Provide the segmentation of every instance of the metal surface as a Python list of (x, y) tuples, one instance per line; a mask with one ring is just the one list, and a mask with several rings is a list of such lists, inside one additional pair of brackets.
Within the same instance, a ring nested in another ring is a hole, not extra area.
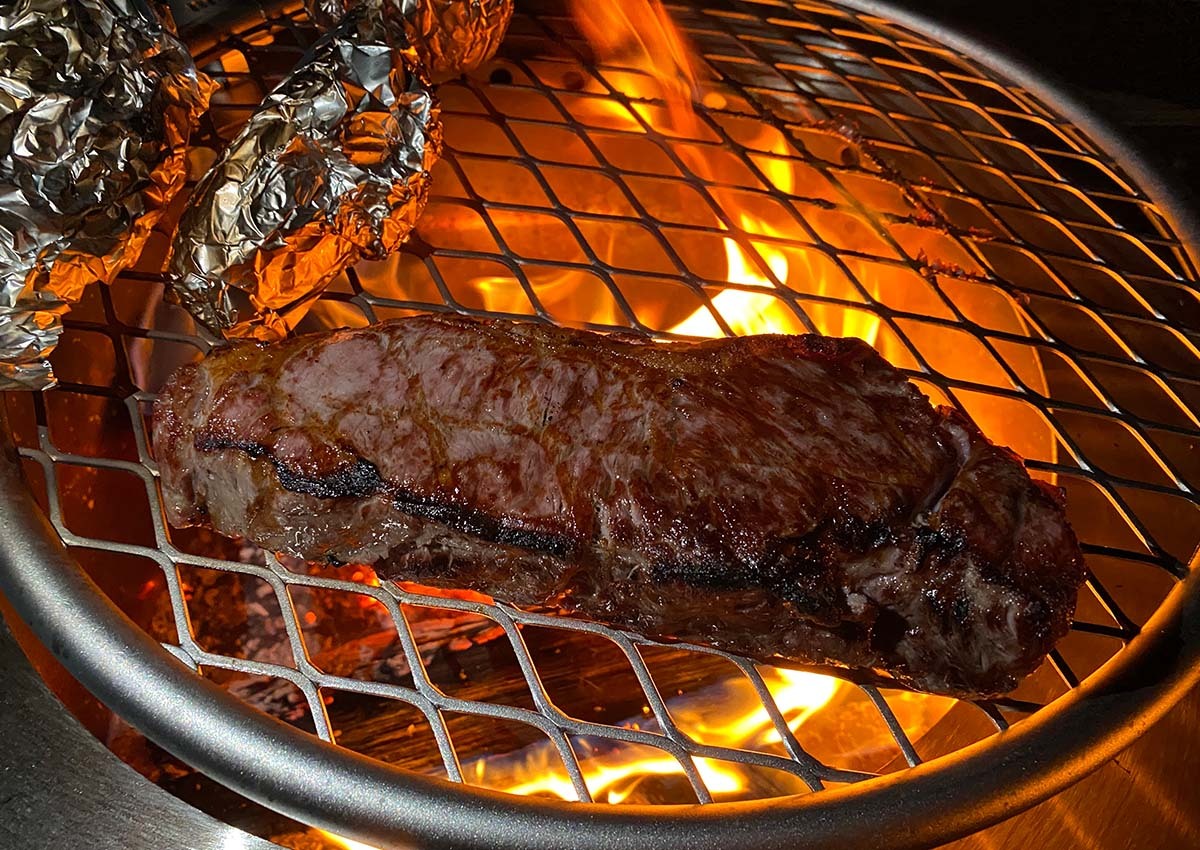
[[(309, 304), (342, 270), (363, 257), (385, 257), (407, 239), (425, 205), (431, 167), (441, 146), (437, 105), (414, 63), (390, 46), (382, 11), (362, 8), (325, 34), (256, 110), (191, 193), (174, 236), (171, 257), (171, 292), (201, 324), (232, 337), (281, 339), (301, 320)], [(354, 156), (356, 151), (372, 151), (369, 157)]]
[(1200, 691), (1195, 690), (1131, 746), (1093, 774), (1036, 807), (992, 827), (946, 846), (945, 850), (993, 850), (1028, 847), (1050, 850), (1133, 848), (1140, 850), (1168, 850), (1200, 846), (1200, 787), (1186, 780), (1200, 756)]
[[(1066, 115), (1106, 152), (1117, 160), (1164, 214), (1175, 235), (1191, 257), (1195, 258), (1200, 247), (1200, 215), (1197, 211), (1197, 197), (1194, 189), (1175, 180), (1164, 179), (1156, 168), (1143, 160), (1143, 151), (1128, 142), (1123, 134), (1117, 131), (1082, 101), (1067, 93), (1067, 89), (1025, 60), (1012, 58), (932, 18), (908, 8), (898, 9), (878, 0), (844, 0), (846, 5), (867, 13), (893, 17), (930, 37), (967, 55), (985, 54), (989, 66), (1004, 76), (1031, 90), (1037, 91), (1041, 101), (1059, 114)], [(1194, 332), (1196, 323), (1188, 322), (1183, 325)]]
[[(52, 532), (38, 532), (27, 495), (3, 521), (4, 587), (68, 667), (147, 734), (214, 777), (295, 817), (374, 843), (412, 839), (463, 846), (570, 847), (582, 828), (602, 846), (671, 846), (682, 839), (724, 847), (843, 846), (887, 836), (897, 847), (924, 846), (1002, 818), (1045, 797), (1118, 751), (1157, 718), (1198, 676), (1195, 576), (1184, 581), (1199, 533), (1196, 492), (1198, 303), (1183, 216), (1162, 206), (1169, 197), (1119, 144), (1006, 65), (1007, 79), (970, 58), (989, 55), (962, 42), (954, 52), (885, 20), (825, 6), (738, 5), (737, 12), (674, 10), (706, 57), (721, 98), (702, 111), (703, 137), (680, 141), (656, 130), (654, 94), (634, 71), (590, 66), (553, 13), (517, 18), (498, 71), (443, 86), (449, 149), (415, 248), (386, 264), (357, 266), (314, 310), (325, 324), (356, 323), (418, 309), (483, 311), (668, 337), (700, 311), (689, 333), (737, 328), (728, 293), (745, 293), (787, 329), (850, 333), (877, 316), (876, 344), (932, 396), (961, 405), (996, 438), (1016, 444), (1034, 472), (1064, 485), (1093, 571), (1072, 633), (1028, 692), (981, 709), (999, 726), (1033, 713), (1009, 731), (924, 765), (914, 743), (888, 723), (913, 767), (879, 779), (814, 759), (785, 725), (754, 664), (730, 659), (757, 691), (785, 747), (782, 753), (746, 752), (699, 743), (679, 727), (636, 638), (483, 603), (436, 598), (303, 573), (267, 555), (260, 566), (199, 553), (163, 525), (142, 415), (180, 342), (191, 352), (211, 343), (153, 307), (158, 277), (135, 274), (74, 319), (76, 335), (105, 341), (107, 360), (84, 356), (58, 396), (10, 398), (26, 468), (44, 481)], [(695, 757), (779, 768), (810, 786), (867, 779), (803, 797), (689, 808), (564, 806), (450, 786), (336, 749), (261, 716), (191, 675), (110, 610), (55, 547), (56, 538), (73, 547), (145, 559), (159, 566), (174, 615), (173, 653), (189, 663), (286, 680), (300, 690), (317, 734), (332, 737), (322, 692), (373, 694), (408, 703), (424, 713), (451, 779), (462, 771), (446, 713), (520, 722), (545, 736), (581, 800), (589, 791), (572, 741), (582, 735), (645, 744), (676, 759), (700, 802), (711, 798)], [(591, 723), (561, 712), (545, 690), (517, 624), (591, 632), (618, 647), (644, 691), (654, 729)], [(528, 687), (533, 708), (450, 697), (429, 678), (405, 613), (424, 607), (473, 611), (500, 625)], [(366, 595), (387, 608), (414, 685), (335, 677), (312, 664), (294, 595), (303, 587)], [(266, 661), (209, 651), (200, 643), (179, 570), (197, 566), (247, 576), (264, 585), (284, 613), (284, 657)], [(286, 21), (261, 26), (210, 49), (200, 61), (228, 85), (209, 132), (229, 135), (305, 36)], [(132, 512), (143, 518), (132, 537), (85, 518)], [(719, 258), (732, 241), (753, 271), (734, 277)], [(72, 403), (80, 421), (128, 439), (92, 439), (68, 416)], [(126, 475), (123, 489), (96, 483), (109, 472)], [(887, 695), (865, 688), (887, 722)], [(694, 150), (721, 166), (698, 170)]]
[(89, 734), (58, 702), (29, 663), (0, 616), (0, 671), (5, 685), (0, 690), (0, 710), (6, 726), (5, 744), (0, 750), (0, 848), (48, 850), (70, 850), (84, 846), (94, 850), (271, 850), (277, 846), (224, 824), (192, 808), (135, 773)]
[(150, 3), (116, 2), (44, 3), (7, 4), (0, 12), (0, 87), (5, 93), (0, 112), (6, 128), (0, 167), (0, 388), (42, 389), (54, 384), (48, 357), (61, 333), (61, 316), (91, 282), (108, 281), (136, 261), (146, 239), (164, 216), (183, 182), (188, 143), (199, 114), (205, 110), (212, 87), (207, 79), (197, 74), (190, 53)]
[[(109, 603), (91, 581), (72, 566), (53, 529), (27, 494), (19, 492), (0, 522), (1, 586), (16, 609), (29, 618), (36, 634), (87, 687), (155, 741), (222, 782), (276, 810), (350, 838), (385, 847), (411, 843), (443, 847), (509, 847), (558, 849), (573, 845), (586, 830), (589, 842), (605, 848), (668, 848), (687, 842), (725, 848), (840, 848), (887, 835), (892, 848), (923, 848), (1009, 816), (1086, 774), (1136, 739), (1200, 678), (1200, 583), (1193, 578), (1181, 584), (1131, 645), (1088, 682), (1018, 726), (940, 760), (906, 772), (817, 794), (761, 802), (692, 806), (613, 806), (549, 803), (416, 776), (325, 743), (246, 707), (212, 684), (198, 679)], [(0, 469), (0, 486), (14, 491), (19, 476), (17, 464), (7, 453)]]

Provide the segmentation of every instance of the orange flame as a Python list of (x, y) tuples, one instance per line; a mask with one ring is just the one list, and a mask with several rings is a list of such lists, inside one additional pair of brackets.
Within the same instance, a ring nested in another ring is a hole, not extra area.
[(580, 31), (599, 57), (620, 63), (629, 63), (647, 74), (661, 86), (663, 96), (668, 105), (669, 121), (674, 128), (681, 129), (696, 121), (691, 103), (700, 96), (697, 77), (691, 58), (692, 52), (686, 40), (672, 22), (659, 0), (627, 0), (623, 2), (597, 2), (593, 0), (571, 0), (571, 12)]
[[(749, 681), (739, 678), (725, 696), (738, 707), (754, 705), (730, 720), (710, 716), (715, 705), (706, 699), (692, 705), (670, 705), (670, 710), (680, 728), (707, 741), (718, 739), (730, 747), (757, 747), (781, 740), (779, 734)], [(615, 804), (625, 802), (637, 788), (640, 781), (651, 776), (684, 776), (683, 766), (669, 754), (631, 757), (626, 749), (580, 757), (581, 770), (593, 800)], [(834, 678), (808, 672), (770, 669), (762, 675), (788, 728), (793, 732), (833, 699), (843, 683)], [(489, 761), (481, 758), (468, 771), (475, 783), (522, 795), (548, 795), (571, 801), (578, 800), (571, 780), (547, 766), (557, 757), (553, 749), (543, 745), (534, 756), (518, 767), (519, 775), (493, 775)], [(707, 789), (716, 797), (734, 794), (747, 788), (747, 778), (739, 766), (696, 756), (694, 764)], [(374, 850), (356, 841), (319, 830), (322, 836), (350, 850)]]
[[(626, 761), (622, 752), (618, 751), (607, 757), (594, 757), (582, 765), (586, 785), (595, 801), (616, 804), (624, 802), (636, 788), (637, 780), (650, 776), (685, 775), (680, 763), (670, 755), (641, 758)], [(564, 800), (574, 801), (578, 798), (570, 780), (552, 773), (544, 773), (531, 780), (505, 789), (509, 793), (528, 796), (550, 794)], [(694, 758), (697, 771), (712, 793), (731, 793), (742, 788), (740, 776), (711, 759)]]
[(347, 848), (347, 850), (379, 850), (372, 846), (319, 829), (315, 831), (332, 843)]
[[(749, 680), (739, 678), (721, 684), (720, 700), (709, 694), (695, 700), (685, 697), (667, 703), (676, 725), (692, 738), (737, 749), (758, 749), (781, 740), (778, 732)], [(638, 745), (601, 752), (578, 752), (580, 767), (587, 789), (595, 801), (617, 804), (627, 801), (642, 781), (651, 776), (685, 776), (681, 763), (669, 754)], [(557, 755), (551, 746), (541, 745), (533, 749), (516, 765), (480, 758), (470, 769), (474, 783), (521, 795), (546, 795), (572, 801), (579, 799), (572, 782), (557, 766)], [(762, 675), (787, 726), (794, 732), (832, 700), (843, 684), (838, 679), (808, 672), (769, 669)], [(695, 769), (710, 792), (718, 798), (737, 794), (749, 788), (749, 777), (742, 765), (694, 756)]]
[[(801, 725), (832, 700), (842, 683), (835, 678), (810, 672), (774, 669), (763, 676), (776, 705), (791, 731), (795, 732)], [(706, 740), (710, 736), (751, 746), (779, 742), (781, 738), (765, 708), (756, 704), (754, 708), (728, 723), (714, 723), (703, 718), (698, 719), (695, 728), (704, 733)]]
[[(738, 335), (781, 333), (792, 333), (805, 330), (797, 315), (784, 301), (772, 294), (730, 289), (719, 292), (712, 299), (713, 308), (727, 323), (732, 331)], [(776, 283), (761, 272), (734, 238), (727, 236), (723, 238), (727, 270), (726, 277), (729, 283), (777, 290)], [(714, 337), (723, 335), (706, 308), (700, 308), (690, 316), (670, 329), (671, 333), (691, 336)], [(788, 256), (778, 249), (763, 248), (763, 260), (775, 279), (786, 285), (791, 270)], [(739, 217), (744, 230), (755, 230), (753, 217), (743, 212)], [(765, 223), (760, 223), (759, 229), (771, 230)]]
[[(696, 101), (720, 100), (704, 96), (687, 40), (674, 25), (659, 0), (628, 0), (601, 4), (591, 0), (571, 0), (572, 12), (579, 28), (600, 59), (613, 64), (632, 66), (654, 79), (667, 106), (666, 121), (678, 136), (703, 138), (702, 123), (693, 106)], [(797, 313), (776, 294), (727, 288), (712, 297), (712, 306), (735, 334), (797, 333), (807, 330)], [(759, 244), (758, 250), (765, 269), (730, 235), (723, 238), (728, 283), (778, 292), (779, 285), (789, 286), (789, 276), (805, 271), (792, 268), (786, 252)], [(789, 160), (785, 141), (772, 127), (764, 126), (760, 147), (775, 155), (761, 159), (763, 174), (777, 191), (786, 195), (796, 191), (797, 175)], [(878, 337), (879, 319), (860, 310), (825, 325), (825, 332), (859, 337), (873, 345)], [(703, 307), (668, 329), (670, 333), (713, 338), (723, 333), (707, 308)], [(713, 170), (704, 159), (702, 147), (675, 144), (675, 152), (700, 178), (711, 179)], [(622, 105), (597, 98), (593, 107), (609, 121), (624, 122), (630, 131), (638, 129), (637, 119)], [(745, 210), (737, 215), (742, 232), (784, 239), (790, 237)], [(486, 280), (475, 284), (499, 302), (504, 301), (498, 281)], [(802, 280), (803, 290), (828, 295), (826, 280)], [(595, 321), (608, 322), (610, 317), (597, 317)]]
[[(657, 85), (656, 93), (668, 104), (662, 122), (683, 139), (705, 138), (703, 123), (694, 108), (695, 101), (720, 102), (719, 92), (703, 93), (688, 43), (658, 0), (627, 0), (608, 3), (570, 0), (577, 25), (603, 63), (639, 70)], [(784, 250), (760, 241), (760, 237), (794, 243), (796, 234), (782, 232), (752, 213), (731, 208), (742, 233), (756, 236), (754, 250), (745, 249), (732, 234), (722, 239), (726, 262), (725, 281), (738, 287), (719, 291), (711, 297), (712, 307), (734, 334), (802, 333), (808, 330), (799, 313), (788, 302), (780, 287), (829, 296), (828, 283), (817, 269), (795, 265)], [(551, 316), (571, 324), (590, 323), (613, 326), (625, 325), (621, 308), (595, 277), (576, 270), (547, 271), (541, 266), (525, 267), (530, 292)], [(469, 282), (486, 311), (530, 315), (530, 301), (515, 275), (478, 277)], [(783, 136), (766, 124), (755, 148), (772, 154), (758, 160), (764, 176), (774, 189), (785, 195), (795, 192), (799, 181)], [(880, 325), (879, 318), (863, 310), (847, 312), (834, 305), (818, 304), (808, 308), (824, 333), (859, 337), (874, 345)], [(613, 99), (586, 98), (577, 105), (583, 123), (633, 133), (643, 131), (633, 107)], [(673, 334), (697, 337), (720, 337), (724, 330), (705, 306), (664, 329)], [(711, 163), (705, 159), (704, 147), (669, 139), (663, 141), (695, 175), (714, 183)], [(611, 234), (606, 242), (592, 246), (603, 261), (615, 261), (620, 248)]]
[[(728, 288), (712, 297), (712, 307), (725, 320), (731, 330), (737, 335), (805, 332), (805, 328), (796, 312), (776, 295)], [(727, 267), (726, 280), (732, 284), (778, 290), (776, 281), (785, 286), (790, 284), (790, 276), (815, 273), (809, 268), (793, 269), (787, 253), (766, 243), (756, 243), (762, 259), (773, 278), (765, 276), (734, 238), (726, 235), (723, 239)], [(818, 309), (837, 312), (822, 330), (835, 335), (858, 337), (873, 346), (877, 343), (880, 325), (880, 317), (861, 311), (845, 312), (833, 305), (821, 304)], [(689, 336), (714, 337), (723, 335), (706, 308), (701, 308), (668, 330), (672, 333)], [(766, 170), (773, 184), (785, 193), (791, 192), (795, 184), (795, 173), (784, 159), (768, 161)], [(786, 236), (764, 221), (742, 211), (738, 219), (743, 231), (781, 239)], [(821, 295), (828, 295), (828, 282), (816, 272), (817, 279), (800, 281), (799, 286)], [(783, 153), (772, 145), (774, 152)]]

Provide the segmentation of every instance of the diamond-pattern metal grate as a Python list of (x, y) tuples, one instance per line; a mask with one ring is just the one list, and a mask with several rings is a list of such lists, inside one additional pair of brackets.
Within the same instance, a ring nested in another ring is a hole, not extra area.
[[(183, 662), (324, 738), (390, 759), (414, 750), (417, 724), (428, 734), (431, 756), (404, 763), (460, 781), (484, 782), (498, 755), (532, 753), (577, 799), (616, 799), (593, 781), (597, 755), (637, 745), (664, 758), (699, 802), (729, 798), (720, 767), (779, 772), (787, 781), (742, 784), (743, 797), (817, 790), (921, 762), (967, 742), (930, 733), (934, 715), (999, 730), (1075, 686), (1129, 640), (1194, 561), (1200, 535), (1200, 305), (1194, 266), (1153, 201), (1077, 127), (977, 62), (890, 21), (830, 4), (756, 1), (670, 9), (702, 55), (707, 90), (695, 130), (672, 129), (656, 84), (637, 68), (597, 66), (559, 11), (523, 7), (497, 61), (476, 75), (441, 86), (448, 146), (418, 238), (389, 261), (358, 265), (324, 296), (301, 329), (353, 325), (430, 309), (510, 316), (666, 338), (770, 330), (865, 335), (937, 402), (957, 405), (1026, 458), (1032, 473), (1062, 485), (1091, 570), (1072, 632), (1040, 670), (1008, 699), (966, 706), (853, 682), (825, 710), (821, 736), (781, 698), (779, 674), (759, 664), (702, 648), (670, 648), (608, 629), (459, 594), (446, 597), (371, 582), (369, 570), (318, 568), (164, 524), (146, 425), (154, 390), (174, 367), (214, 344), (160, 298), (163, 238), (112, 289), (93, 291), (71, 315), (55, 361), (61, 386), (41, 396), (10, 394), (5, 398), (30, 483), (65, 542), (117, 602)], [(217, 149), (313, 37), (294, 10), (205, 49), (198, 62), (223, 83), (200, 143)], [(694, 720), (696, 700), (719, 701), (731, 676), (754, 701), (764, 735), (736, 745), (708, 736)], [(562, 666), (589, 685), (588, 663), (604, 653), (628, 681), (628, 695), (592, 718), (557, 689)], [(411, 725), (362, 733), (339, 709), (369, 703), (404, 707)], [(867, 760), (851, 755), (872, 724), (893, 755)], [(342, 649), (361, 645), (345, 628), (366, 622), (375, 642), (348, 661)], [(487, 655), (477, 678), (456, 657)], [(212, 159), (203, 146), (193, 157), (197, 173)], [(377, 746), (381, 735), (400, 738), (383, 756)], [(477, 730), (507, 724), (504, 736)]]

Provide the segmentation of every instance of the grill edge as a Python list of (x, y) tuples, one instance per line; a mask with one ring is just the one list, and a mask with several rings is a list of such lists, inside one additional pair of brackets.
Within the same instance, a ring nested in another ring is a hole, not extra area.
[[(816, 848), (894, 836), (901, 847), (915, 847), (957, 836), (1008, 816), (1043, 799), (1102, 764), (1158, 719), (1200, 676), (1200, 586), (1194, 573), (1176, 588), (1138, 638), (1083, 685), (1005, 735), (989, 739), (930, 765), (813, 797), (757, 804), (722, 804), (702, 809), (584, 807), (536, 802), (420, 778), (334, 748), (253, 712), (213, 685), (203, 684), (108, 603), (99, 589), (84, 577), (25, 491), (17, 464), (6, 457), (0, 480), (0, 491), (20, 496), (0, 522), (0, 583), (26, 619), (37, 624), (38, 635), (89, 688), (169, 750), (262, 803), (360, 840), (377, 843), (418, 838), (465, 846), (545, 847), (569, 846), (582, 829), (595, 831), (604, 846), (675, 846), (682, 835), (726, 847), (793, 847), (801, 834)], [(1048, 88), (1030, 71), (936, 24), (867, 0), (845, 4), (911, 25), (960, 50), (987, 54), (988, 64), (1030, 88), (1114, 153), (1164, 210), (1192, 256), (1197, 256), (1196, 220), (1127, 144), (1084, 110)], [(245, 733), (240, 753), (224, 753), (215, 744), (224, 737)], [(372, 802), (386, 792), (395, 803), (384, 811)], [(1048, 737), (1059, 745), (1048, 755), (1039, 744)], [(281, 740), (289, 753), (280, 758)]]

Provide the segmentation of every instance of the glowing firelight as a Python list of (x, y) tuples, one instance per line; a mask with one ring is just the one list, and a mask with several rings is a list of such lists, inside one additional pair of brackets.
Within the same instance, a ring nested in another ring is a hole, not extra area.
[[(572, 15), (601, 63), (640, 73), (638, 89), (627, 98), (580, 98), (572, 109), (583, 126), (642, 135), (650, 125), (663, 145), (702, 181), (720, 184), (702, 146), (690, 142), (711, 136), (695, 107), (697, 101), (714, 110), (727, 103), (719, 85), (706, 85), (699, 77), (691, 48), (658, 0), (571, 0)], [(716, 312), (732, 334), (801, 333), (808, 329), (788, 299), (794, 294), (842, 299), (818, 253), (798, 224), (795, 232), (785, 232), (747, 209), (724, 204), (735, 229), (722, 238), (727, 288), (714, 290), (709, 303), (688, 315), (670, 314), (657, 327), (679, 336), (717, 337), (726, 332), (712, 313)], [(737, 749), (780, 752), (781, 734), (749, 679), (736, 676), (695, 695), (681, 695), (666, 702), (672, 720), (680, 731), (701, 743)], [(586, 787), (595, 801), (616, 804), (646, 797), (644, 782), (651, 777), (684, 777), (684, 768), (674, 756), (645, 745), (624, 745), (603, 749), (572, 743)], [(793, 734), (808, 724), (806, 748), (834, 747), (826, 726), (852, 704), (854, 688), (833, 677), (765, 667), (761, 672), (778, 712)], [(473, 784), (512, 793), (575, 800), (578, 796), (555, 747), (545, 740), (515, 753), (483, 757), (462, 766), (464, 777)], [(577, 267), (556, 269), (531, 264), (522, 270), (528, 292), (557, 319), (613, 327), (623, 323), (619, 308), (597, 276)], [(801, 184), (809, 170), (794, 161), (786, 140), (767, 123), (749, 148), (769, 154), (754, 160), (778, 200), (818, 195)], [(865, 310), (820, 300), (805, 302), (804, 310), (823, 334), (859, 337), (888, 356), (891, 336), (881, 337), (881, 318)], [(528, 294), (515, 273), (507, 276), (482, 276), (470, 281), (484, 310), (521, 315), (531, 312)], [(743, 765), (693, 756), (696, 771), (714, 798), (735, 799), (753, 790), (752, 778)], [(908, 695), (893, 705), (899, 724), (916, 739), (946, 713), (949, 702)], [(861, 282), (877, 300), (902, 297), (905, 283), (885, 277)], [(617, 264), (617, 254), (628, 247), (611, 235), (598, 241), (589, 233), (588, 241), (601, 262)], [(860, 755), (892, 739), (885, 729), (874, 743), (861, 733)], [(652, 732), (657, 719), (630, 718), (627, 725)], [(325, 834), (349, 850), (372, 850), (361, 843)]]
[(571, 0), (571, 13), (581, 33), (599, 56), (617, 60), (620, 64), (632, 64), (659, 84), (668, 106), (668, 123), (677, 130), (695, 120), (691, 102), (700, 97), (696, 74), (691, 60), (692, 52), (686, 40), (674, 25), (659, 0), (628, 0), (624, 2), (597, 2), (593, 0)]
[[(608, 764), (603, 757), (594, 757), (585, 762), (584, 773), (587, 786), (595, 801), (617, 804), (625, 801), (637, 785), (628, 780), (663, 775), (684, 775), (680, 762), (668, 755), (622, 761), (625, 757), (618, 752), (612, 758), (615, 763)], [(577, 800), (576, 794), (570, 780), (551, 773), (545, 773), (529, 781), (504, 789), (511, 793), (521, 795), (551, 794), (564, 800)], [(740, 781), (736, 773), (710, 760), (695, 758), (696, 767), (706, 786), (714, 793), (729, 793), (740, 789)]]
[[(768, 750), (782, 738), (749, 680), (739, 677), (693, 695), (683, 695), (668, 701), (668, 709), (677, 727), (696, 740), (737, 749)], [(641, 745), (624, 745), (602, 751), (589, 751), (586, 746), (577, 747), (576, 753), (587, 790), (596, 802), (618, 804), (628, 801), (648, 777), (685, 776), (684, 768), (672, 755)], [(525, 749), (517, 758), (481, 759), (463, 768), (472, 783), (521, 795), (550, 796), (569, 801), (578, 800), (575, 788), (558, 763), (558, 754), (547, 742)], [(761, 672), (786, 727), (794, 732), (834, 699), (842, 685), (838, 679), (814, 673), (767, 668)], [(742, 765), (694, 756), (695, 768), (706, 788), (716, 799), (734, 797), (750, 788), (751, 777)]]
[[(733, 718), (711, 717), (714, 707), (708, 694), (699, 699), (679, 698), (668, 701), (668, 707), (680, 728), (707, 741), (719, 740), (728, 747), (757, 747), (780, 740), (778, 731), (748, 680), (738, 679), (722, 686), (727, 702), (739, 711)], [(631, 755), (631, 748), (618, 748), (611, 751), (580, 756), (580, 767), (594, 801), (611, 804), (624, 803), (648, 776), (684, 776), (682, 765), (669, 754)], [(497, 763), (483, 758), (464, 768), (472, 782), (523, 796), (550, 796), (569, 801), (577, 800), (576, 791), (568, 777), (548, 766), (558, 756), (548, 744), (538, 746), (516, 765), (497, 768)], [(842, 684), (838, 679), (813, 673), (772, 668), (763, 669), (763, 678), (788, 728), (795, 732), (834, 698)], [(693, 759), (697, 771), (709, 792), (718, 798), (745, 790), (749, 781), (739, 765), (698, 757)], [(348, 850), (374, 850), (367, 845), (320, 830), (325, 837)]]
[(333, 843), (344, 847), (348, 850), (379, 850), (372, 846), (319, 829), (316, 831)]
[[(588, 790), (596, 801), (617, 804), (624, 802), (636, 788), (638, 781), (649, 776), (684, 775), (679, 761), (667, 754), (630, 758), (626, 750), (618, 750), (581, 760), (581, 768)], [(831, 677), (798, 671), (774, 670), (764, 675), (781, 713), (793, 732), (834, 697), (841, 682)], [(780, 741), (779, 736), (765, 708), (760, 704), (727, 722), (707, 721), (700, 707), (673, 706), (671, 710), (680, 726), (708, 740), (719, 739), (728, 746), (738, 748)], [(737, 766), (714, 760), (696, 757), (694, 761), (698, 773), (709, 791), (716, 796), (734, 794), (746, 788), (746, 778)], [(543, 771), (532, 778), (504, 788), (510, 793), (523, 795), (550, 794), (565, 800), (577, 800), (575, 789), (567, 778), (550, 771)]]
[[(841, 683), (835, 678), (810, 672), (776, 669), (764, 676), (777, 708), (784, 717), (789, 729), (794, 732), (834, 697)], [(706, 732), (732, 742), (744, 744), (775, 743), (781, 740), (765, 708), (757, 707), (730, 723), (702, 727)]]
[[(774, 295), (729, 288), (717, 294), (712, 299), (713, 307), (724, 318), (734, 332), (741, 335), (750, 334), (787, 333), (800, 327), (799, 319), (786, 304)], [(755, 269), (734, 238), (724, 237), (728, 282), (742, 285), (774, 288), (774, 283)], [(701, 308), (686, 319), (670, 329), (672, 333), (691, 336), (714, 337), (723, 335), (707, 309)], [(768, 266), (777, 280), (786, 281), (789, 273), (788, 257), (779, 252), (771, 252), (766, 258)]]
[[(644, 132), (639, 118), (655, 115), (656, 129), (669, 138), (663, 141), (696, 175), (709, 182), (713, 179), (712, 167), (700, 147), (682, 141), (706, 137), (704, 126), (695, 109), (695, 102), (720, 105), (726, 98), (718, 91), (705, 91), (686, 38), (675, 26), (659, 0), (630, 0), (608, 3), (572, 0), (570, 9), (580, 31), (602, 62), (639, 71), (652, 90), (637, 92), (639, 97), (658, 95), (666, 104), (666, 110), (649, 110), (612, 99), (590, 98), (577, 116), (584, 124), (633, 133)], [(711, 297), (712, 307), (734, 334), (800, 333), (809, 330), (779, 289), (798, 282), (805, 291), (828, 296), (828, 283), (817, 268), (795, 267), (784, 250), (755, 242), (762, 264), (732, 236), (723, 237), (727, 282), (738, 287), (719, 291)], [(600, 291), (582, 292), (577, 275), (565, 272), (547, 279), (529, 280), (530, 288), (546, 310), (556, 316), (564, 315), (600, 325), (622, 325), (616, 303)], [(777, 191), (786, 195), (797, 191), (797, 178), (784, 137), (766, 124), (755, 148), (772, 154), (759, 162), (764, 176)], [(843, 311), (835, 305), (819, 304), (814, 307), (822, 331), (835, 335), (856, 336), (875, 345), (879, 330), (879, 319), (863, 311)], [(471, 281), (488, 311), (528, 314), (529, 304), (516, 279), (492, 276)], [(664, 329), (673, 334), (697, 337), (722, 337), (723, 329), (706, 306)], [(796, 234), (782, 233), (751, 213), (732, 209), (743, 232), (794, 243)]]

